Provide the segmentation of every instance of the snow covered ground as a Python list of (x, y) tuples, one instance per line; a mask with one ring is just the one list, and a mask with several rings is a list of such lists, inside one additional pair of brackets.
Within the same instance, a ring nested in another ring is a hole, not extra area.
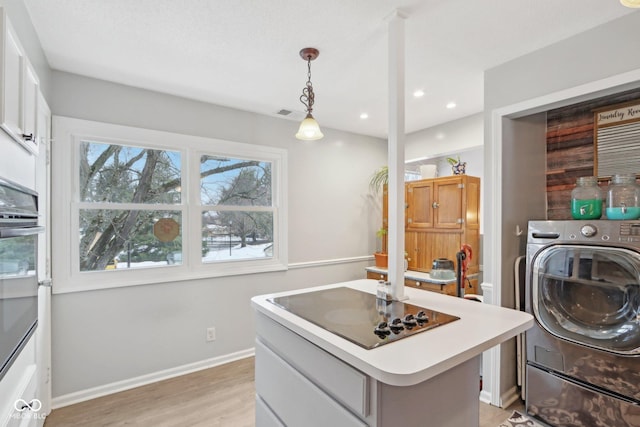
[[(253, 245), (249, 245), (243, 248), (238, 244), (233, 245), (230, 252), (229, 248), (214, 250), (210, 250), (202, 259), (202, 263), (210, 263), (224, 261), (241, 260), (261, 258), (264, 258), (271, 255), (269, 249), (272, 245), (271, 243), (264, 243), (266, 244)], [(131, 263), (130, 267), (127, 266), (126, 260), (120, 260), (117, 265), (117, 269), (155, 267), (168, 265), (167, 261), (150, 261)]]

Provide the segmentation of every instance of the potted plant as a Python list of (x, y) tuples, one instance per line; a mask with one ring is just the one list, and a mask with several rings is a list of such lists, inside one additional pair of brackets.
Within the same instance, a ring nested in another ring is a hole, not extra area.
[[(374, 253), (375, 261), (375, 266), (379, 268), (388, 268), (387, 237), (387, 229), (383, 226), (376, 232), (376, 236), (380, 239), (379, 249)], [(369, 186), (372, 193), (379, 194), (384, 187), (388, 184), (388, 166), (382, 166), (373, 173), (370, 179)]]
[(377, 237), (379, 238), (381, 243), (380, 250), (374, 253), (375, 261), (375, 266), (381, 268), (388, 268), (387, 238), (387, 229), (383, 227), (379, 229), (376, 233)]
[(384, 186), (388, 184), (388, 166), (383, 166), (376, 170), (373, 174), (370, 179), (370, 188), (374, 194), (379, 193)]
[(466, 168), (466, 162), (461, 162), (459, 157), (458, 155), (456, 159), (451, 157), (447, 158), (448, 163), (452, 166), (452, 170), (454, 175), (460, 175), (465, 174)]

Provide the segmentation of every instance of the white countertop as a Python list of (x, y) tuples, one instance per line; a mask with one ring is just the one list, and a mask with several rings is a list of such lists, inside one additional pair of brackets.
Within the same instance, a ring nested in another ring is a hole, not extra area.
[(405, 287), (405, 295), (410, 299), (404, 302), (461, 317), (457, 321), (369, 350), (363, 348), (268, 302), (268, 298), (314, 291), (343, 286), (375, 294), (376, 280), (364, 279), (294, 291), (252, 297), (252, 305), (255, 309), (368, 375), (384, 383), (397, 386), (407, 386), (420, 383), (480, 354), (530, 328), (533, 324), (533, 317), (527, 313), (445, 295)]

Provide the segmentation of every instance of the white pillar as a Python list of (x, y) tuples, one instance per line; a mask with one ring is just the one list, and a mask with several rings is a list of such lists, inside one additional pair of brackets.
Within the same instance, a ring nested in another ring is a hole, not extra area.
[(389, 172), (388, 195), (389, 222), (388, 227), (388, 279), (391, 283), (391, 292), (394, 300), (400, 300), (407, 299), (404, 295), (404, 254), (405, 250), (404, 227), (405, 200), (404, 193), (404, 147), (405, 125), (405, 52), (404, 20), (407, 16), (399, 10), (395, 10), (386, 18), (389, 30), (388, 50), (389, 78), (389, 113), (388, 136), (388, 162)]

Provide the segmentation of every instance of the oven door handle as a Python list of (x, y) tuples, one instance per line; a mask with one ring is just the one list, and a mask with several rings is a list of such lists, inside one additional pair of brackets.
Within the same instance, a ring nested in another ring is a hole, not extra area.
[(0, 228), (0, 238), (6, 238), (23, 236), (32, 235), (44, 232), (45, 228), (41, 226), (35, 226), (37, 227), (14, 228)]

